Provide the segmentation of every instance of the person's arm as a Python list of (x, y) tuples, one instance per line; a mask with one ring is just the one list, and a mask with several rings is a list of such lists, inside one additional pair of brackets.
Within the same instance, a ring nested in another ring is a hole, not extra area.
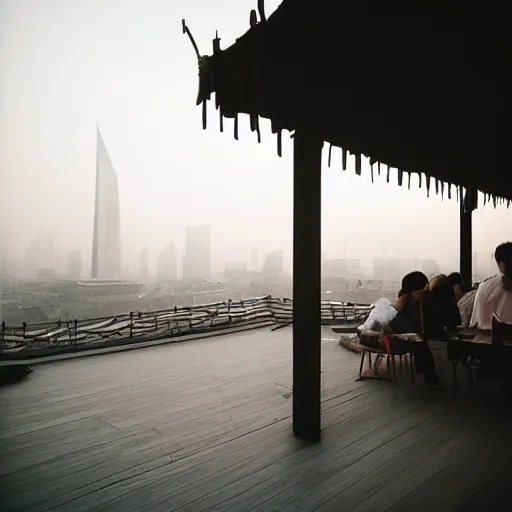
[(470, 328), (476, 327), (482, 323), (482, 312), (481, 310), (483, 306), (485, 306), (484, 302), (482, 299), (482, 292), (483, 288), (481, 284), (477, 290), (475, 296), (471, 318), (469, 324)]

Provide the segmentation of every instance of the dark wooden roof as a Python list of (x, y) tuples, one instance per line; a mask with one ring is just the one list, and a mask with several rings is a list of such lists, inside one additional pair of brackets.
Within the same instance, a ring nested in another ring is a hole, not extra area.
[(509, 17), (501, 10), (502, 2), (490, 0), (483, 13), (468, 14), (450, 0), (439, 5), (430, 3), (413, 15), (399, 15), (399, 6), (386, 3), (387, 13), (379, 0), (360, 1), (354, 5), (338, 0), (285, 0), (267, 21), (260, 10), (259, 23), (255, 12), (251, 13), (251, 28), (230, 47), (221, 52), (218, 39), (214, 40), (214, 55), (200, 58), (200, 85), (198, 104), (214, 95), (222, 116), (237, 118), (240, 113), (251, 114), (251, 128), (259, 133), (257, 116), (270, 118), (274, 132), (307, 128), (329, 143), (356, 155), (356, 172), (360, 166), (360, 154), (399, 170), (399, 182), (402, 171), (427, 175), (423, 183), (430, 187), (430, 176), (438, 181), (433, 184), (440, 193), (446, 183), (477, 189), (496, 199), (512, 199), (512, 176), (505, 152), (510, 110), (505, 98), (510, 82), (505, 69), (510, 46)]

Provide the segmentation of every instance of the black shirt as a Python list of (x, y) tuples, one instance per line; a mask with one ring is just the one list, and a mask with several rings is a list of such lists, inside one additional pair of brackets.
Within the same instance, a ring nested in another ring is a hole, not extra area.
[(440, 287), (436, 288), (432, 291), (427, 291), (421, 300), (416, 300), (407, 305), (395, 319), (391, 328), (393, 332), (398, 333), (395, 329), (399, 329), (402, 333), (409, 326), (413, 332), (421, 334), (427, 339), (442, 336), (446, 330), (453, 331), (462, 323), (460, 313), (452, 287)]

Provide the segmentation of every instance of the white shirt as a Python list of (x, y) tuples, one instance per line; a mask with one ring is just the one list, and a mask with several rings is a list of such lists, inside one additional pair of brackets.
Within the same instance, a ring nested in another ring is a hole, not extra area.
[(488, 279), (480, 284), (476, 294), (473, 311), (470, 322), (470, 327), (477, 327), (480, 329), (491, 330), (492, 326), (492, 315), (495, 314), (503, 322), (512, 323), (512, 292), (506, 290), (503, 286), (503, 274), (498, 275)]

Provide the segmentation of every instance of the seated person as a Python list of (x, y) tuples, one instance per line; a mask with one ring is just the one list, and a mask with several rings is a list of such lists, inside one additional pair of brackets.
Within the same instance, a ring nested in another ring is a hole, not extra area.
[(449, 275), (448, 279), (453, 287), (457, 301), (457, 305), (461, 316), (461, 326), (466, 329), (469, 327), (474, 305), (476, 293), (477, 289), (472, 289), (468, 290), (464, 284), (463, 279), (460, 273), (454, 272)]
[(422, 334), (424, 342), (415, 342), (413, 346), (415, 358), (416, 370), (417, 374), (423, 374), (427, 383), (432, 386), (437, 386), (438, 382), (433, 355), (428, 344), (429, 338), (443, 335), (446, 329), (455, 329), (461, 321), (453, 289), (445, 276), (439, 276), (429, 283), (428, 279), (423, 273), (416, 271), (405, 276), (402, 281), (402, 288), (399, 293), (399, 298), (396, 305), (397, 315), (392, 318), (387, 328), (391, 332), (395, 334), (412, 333)]
[[(397, 308), (402, 311), (417, 332), (422, 334), (427, 339), (443, 336), (447, 331), (454, 331), (461, 324), (461, 319), (453, 289), (445, 275), (436, 276), (429, 282), (424, 274), (418, 272), (415, 278), (417, 282), (411, 281), (414, 287), (425, 284), (422, 288), (411, 293), (406, 289), (404, 294), (399, 300)], [(403, 282), (403, 287), (411, 288), (411, 284), (407, 283), (407, 275)]]
[(438, 378), (435, 367), (435, 361), (427, 340), (437, 337), (443, 336), (447, 330), (455, 330), (461, 322), (460, 314), (457, 307), (454, 291), (445, 276), (437, 276), (429, 283), (425, 275), (417, 272), (405, 276), (402, 285), (404, 295), (399, 301), (398, 306), (401, 312), (414, 328), (414, 332), (421, 333), (425, 342), (414, 344), (415, 352), (416, 371), (423, 374), (427, 383), (432, 386), (438, 385)]
[(476, 327), (483, 330), (491, 330), (493, 314), (496, 314), (500, 321), (512, 323), (512, 242), (507, 242), (498, 246), (495, 251), (495, 259), (499, 269), (499, 274), (486, 280), (479, 285), (476, 293), (473, 311), (470, 322), (470, 327)]
[(466, 293), (467, 288), (465, 284), (461, 274), (458, 272), (453, 272), (448, 275), (448, 280), (453, 287), (457, 302), (461, 301), (460, 300)]

